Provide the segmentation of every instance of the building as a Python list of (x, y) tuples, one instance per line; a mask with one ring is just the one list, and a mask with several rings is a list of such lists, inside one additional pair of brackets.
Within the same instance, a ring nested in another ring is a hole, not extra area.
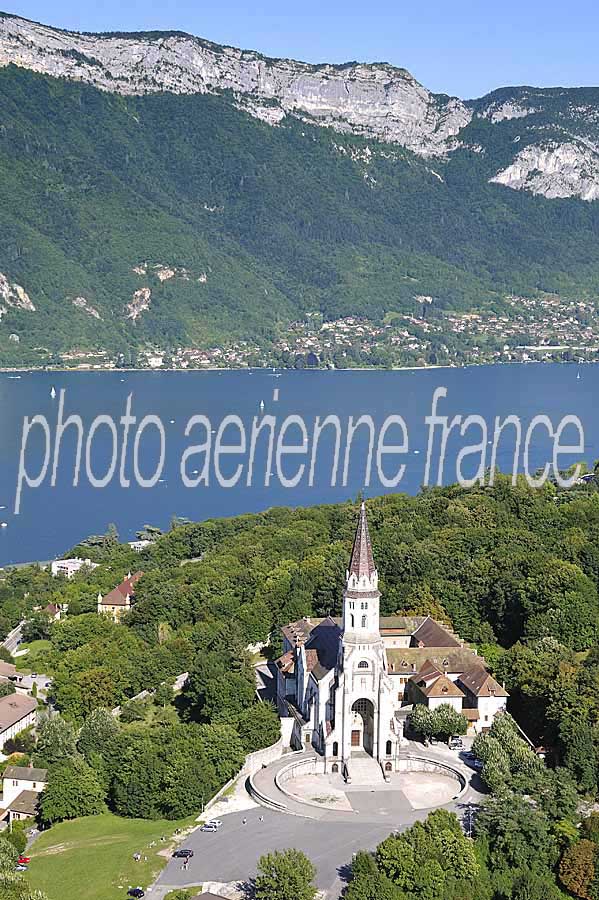
[(82, 559), (77, 557), (75, 558), (56, 560), (51, 563), (51, 572), (53, 576), (63, 576), (69, 579), (81, 569), (85, 566), (91, 569), (96, 568), (98, 564), (94, 563), (89, 559)]
[(4, 770), (2, 801), (0, 805), (0, 819), (8, 819), (9, 824), (15, 821), (36, 817), (39, 794), (46, 786), (48, 779), (47, 770), (28, 767), (9, 766)]
[(141, 539), (137, 540), (128, 542), (129, 547), (137, 553), (141, 553), (146, 548), (153, 545), (154, 541), (146, 539)]
[(135, 596), (135, 586), (137, 582), (142, 576), (143, 572), (139, 571), (133, 575), (129, 572), (124, 580), (105, 596), (100, 593), (98, 594), (97, 609), (98, 613), (108, 614), (116, 622), (127, 612), (130, 610)]
[(293, 739), (295, 746), (311, 746), (324, 756), (326, 771), (339, 771), (349, 774), (351, 755), (374, 757), (386, 773), (397, 770), (407, 706), (422, 702), (433, 708), (447, 702), (466, 717), (471, 732), (489, 728), (497, 711), (505, 708), (507, 693), (487, 671), (483, 659), (447, 626), (427, 616), (379, 616), (380, 595), (364, 503), (362, 505), (346, 578), (342, 618), (304, 619), (283, 627), (283, 655), (276, 661), (278, 706), (280, 714), (294, 718)]
[(64, 604), (58, 605), (50, 602), (47, 606), (42, 609), (42, 612), (46, 614), (50, 618), (54, 621), (58, 621), (61, 619), (65, 606)]
[(36, 720), (37, 700), (33, 697), (16, 693), (0, 698), (0, 751), (7, 740), (15, 737), (18, 733), (35, 724)]

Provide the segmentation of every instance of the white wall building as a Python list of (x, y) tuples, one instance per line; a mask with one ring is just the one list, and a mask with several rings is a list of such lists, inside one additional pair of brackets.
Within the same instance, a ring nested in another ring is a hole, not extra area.
[(351, 757), (368, 755), (378, 761), (385, 773), (397, 770), (399, 749), (403, 740), (403, 723), (398, 711), (408, 703), (423, 702), (432, 708), (447, 703), (464, 715), (471, 730), (477, 731), (489, 728), (496, 713), (505, 708), (507, 693), (486, 670), (483, 660), (448, 627), (427, 616), (403, 616), (379, 617), (378, 573), (374, 563), (364, 504), (362, 504), (344, 590), (342, 618), (302, 619), (283, 628), (283, 654), (278, 661), (278, 707), (281, 715), (295, 717), (294, 740), (296, 745), (312, 746), (325, 757), (325, 770), (351, 773)]
[(78, 571), (85, 566), (91, 569), (96, 568), (98, 564), (94, 563), (89, 559), (73, 558), (65, 559), (56, 560), (51, 563), (51, 572), (53, 576), (63, 576), (69, 579)]

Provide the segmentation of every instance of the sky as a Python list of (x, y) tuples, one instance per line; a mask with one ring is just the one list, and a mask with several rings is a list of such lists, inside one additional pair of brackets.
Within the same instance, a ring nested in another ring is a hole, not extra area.
[(57, 0), (0, 0), (2, 10), (58, 27), (80, 31), (183, 30), (220, 43), (310, 62), (385, 61), (407, 69), (430, 90), (468, 98), (478, 97), (498, 87), (511, 85), (560, 86), (599, 85), (599, 56), (596, 49), (599, 36), (599, 3), (595, 0), (501, 0), (357, 0), (303, 0), (294, 3), (283, 0), (219, 0), (215, 3), (192, 0)]

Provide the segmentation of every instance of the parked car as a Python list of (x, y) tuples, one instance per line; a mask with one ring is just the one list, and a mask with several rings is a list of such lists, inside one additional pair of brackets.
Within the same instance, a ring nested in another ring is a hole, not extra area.
[(205, 824), (210, 825), (214, 825), (217, 829), (221, 827), (222, 825), (222, 821), (214, 819), (211, 819)]
[(461, 737), (457, 736), (452, 736), (449, 741), (449, 748), (453, 750), (459, 750), (463, 749), (463, 743)]
[(18, 863), (15, 867), (15, 871), (20, 872), (24, 872), (28, 871), (28, 869), (27, 865), (19, 864)]
[(139, 900), (145, 896), (145, 892), (142, 888), (138, 886), (139, 887), (130, 888), (127, 893), (128, 897), (136, 898), (136, 900)]
[(218, 826), (214, 824), (208, 823), (205, 824), (200, 827), (200, 831), (205, 832), (211, 832), (213, 833), (218, 831)]
[(18, 860), (18, 864), (21, 865), (27, 865), (30, 861), (30, 857), (23, 856), (19, 856)]
[(194, 856), (194, 851), (190, 849), (182, 848), (177, 850), (173, 853), (173, 857), (178, 858), (190, 858)]

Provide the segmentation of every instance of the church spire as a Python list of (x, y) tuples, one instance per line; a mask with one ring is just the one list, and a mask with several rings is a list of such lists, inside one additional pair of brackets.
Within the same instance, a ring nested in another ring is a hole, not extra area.
[(353, 545), (351, 558), (348, 571), (348, 575), (355, 575), (358, 580), (363, 576), (371, 579), (376, 570), (373, 557), (371, 542), (369, 534), (365, 504), (362, 500), (358, 523)]

